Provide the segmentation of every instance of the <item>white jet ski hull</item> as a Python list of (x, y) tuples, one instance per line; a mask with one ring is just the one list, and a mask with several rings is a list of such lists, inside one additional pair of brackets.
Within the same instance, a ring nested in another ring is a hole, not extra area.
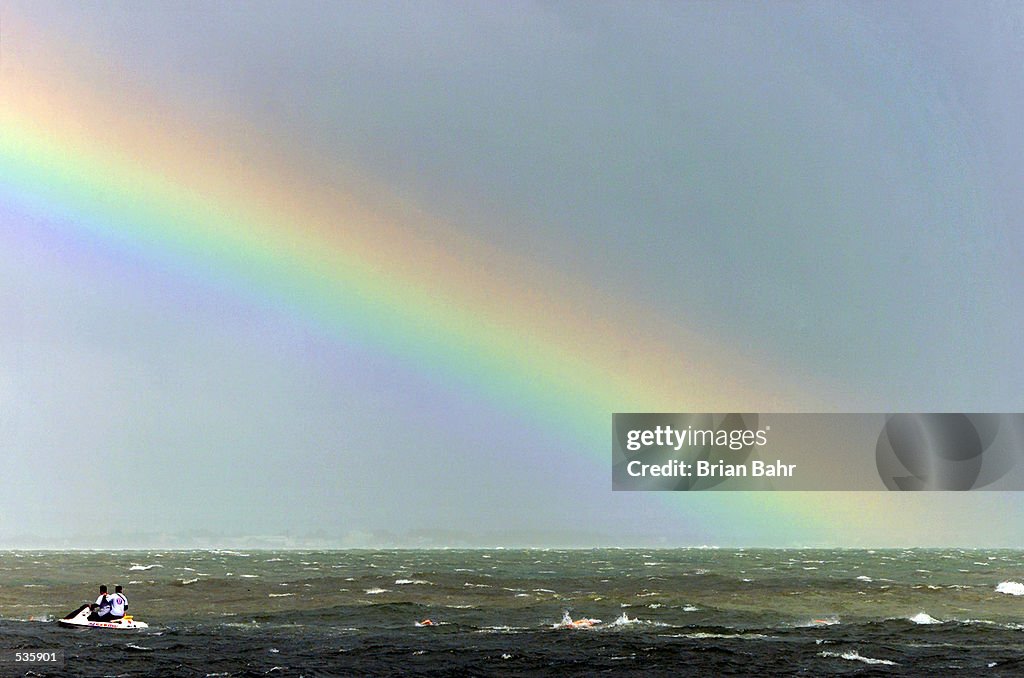
[(118, 630), (144, 629), (150, 627), (147, 623), (130, 619), (118, 619), (107, 621), (92, 621), (88, 619), (91, 611), (89, 605), (85, 605), (64, 618), (57, 621), (60, 626), (71, 628), (94, 628)]

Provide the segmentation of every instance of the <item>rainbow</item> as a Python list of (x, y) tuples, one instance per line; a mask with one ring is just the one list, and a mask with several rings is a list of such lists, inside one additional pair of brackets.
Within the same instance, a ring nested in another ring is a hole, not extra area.
[[(355, 175), (352, 189), (329, 183), (308, 162), (282, 152), (253, 124), (235, 120), (231, 130), (211, 134), (143, 88), (115, 92), (100, 86), (71, 88), (49, 68), (16, 67), (4, 62), (0, 106), (0, 200), (46, 217), (114, 254), (172, 268), (180, 274), (254, 298), (270, 311), (287, 313), (326, 330), (340, 342), (382, 354), (448, 388), (479, 394), (497, 407), (512, 409), (544, 433), (564, 437), (603, 468), (608, 462), (610, 414), (616, 411), (727, 411), (788, 410), (813, 401), (817, 385), (779, 388), (779, 392), (806, 394), (798, 403), (769, 398), (769, 387), (783, 378), (700, 335), (663, 321), (641, 309), (626, 311), (628, 300), (596, 298), (584, 283), (472, 239), (464, 228), (405, 201)], [(658, 497), (704, 527), (710, 541), (723, 534), (748, 541), (841, 542), (857, 523), (882, 521), (897, 501), (905, 521), (916, 519), (910, 500), (877, 502), (877, 495), (797, 493), (707, 493)]]

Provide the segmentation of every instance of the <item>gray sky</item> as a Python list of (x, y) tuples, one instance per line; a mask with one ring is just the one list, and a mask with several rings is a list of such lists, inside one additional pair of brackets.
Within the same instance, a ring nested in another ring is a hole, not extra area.
[[(1024, 115), (1024, 11), (1013, 3), (466, 3), (12, 3), (0, 7), (0, 71), (37, 77), (42, 88), (65, 79), (99, 90), (145, 91), (148, 105), (171, 112), (211, 136), (244, 137), (256, 147), (286, 150), (322, 182), (380, 187), (534, 270), (555, 271), (598, 297), (618, 300), (785, 376), (784, 399), (808, 411), (1021, 411), (1021, 360), (1024, 150), (1018, 122)], [(410, 532), (450, 530), (494, 541), (726, 543), (1022, 543), (1022, 505), (1017, 495), (877, 497), (870, 500), (905, 516), (944, 516), (939, 525), (844, 524), (841, 509), (818, 524), (779, 498), (765, 497), (767, 519), (736, 520), (752, 505), (749, 497), (612, 495), (606, 453), (608, 412), (593, 412), (594, 436), (570, 440), (480, 394), (439, 379), (412, 358), (330, 331), (217, 272), (93, 239), (71, 216), (56, 217), (25, 202), (25, 190), (1, 177), (0, 191), (0, 440), (9, 472), (0, 504), (0, 544), (20, 534), (73, 540), (106, 533), (326, 534), (339, 540), (384, 530), (402, 543)], [(101, 68), (74, 65), (73, 54), (85, 54)], [(131, 511), (96, 495), (125, 497)]]

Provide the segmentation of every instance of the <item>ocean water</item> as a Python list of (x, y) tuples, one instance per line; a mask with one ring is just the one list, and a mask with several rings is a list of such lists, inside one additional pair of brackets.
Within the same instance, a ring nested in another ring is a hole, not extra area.
[[(1024, 675), (1024, 552), (999, 550), (822, 550), (690, 549), (500, 550), (280, 551), (0, 552), (0, 675), (75, 676), (589, 675)], [(94, 597), (100, 583), (125, 585), (135, 619), (150, 623), (149, 630), (119, 631), (60, 628), (54, 620)], [(9, 660), (14, 650), (63, 650), (65, 666), (19, 665)]]

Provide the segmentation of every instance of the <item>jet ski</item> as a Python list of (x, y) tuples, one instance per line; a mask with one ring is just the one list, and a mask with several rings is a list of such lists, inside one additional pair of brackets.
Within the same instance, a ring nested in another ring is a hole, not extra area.
[(114, 619), (107, 621), (91, 621), (87, 618), (91, 615), (91, 604), (85, 604), (57, 621), (60, 626), (72, 628), (95, 628), (121, 630), (144, 629), (150, 627), (147, 623), (134, 620), (131, 615), (126, 615), (120, 619)]

